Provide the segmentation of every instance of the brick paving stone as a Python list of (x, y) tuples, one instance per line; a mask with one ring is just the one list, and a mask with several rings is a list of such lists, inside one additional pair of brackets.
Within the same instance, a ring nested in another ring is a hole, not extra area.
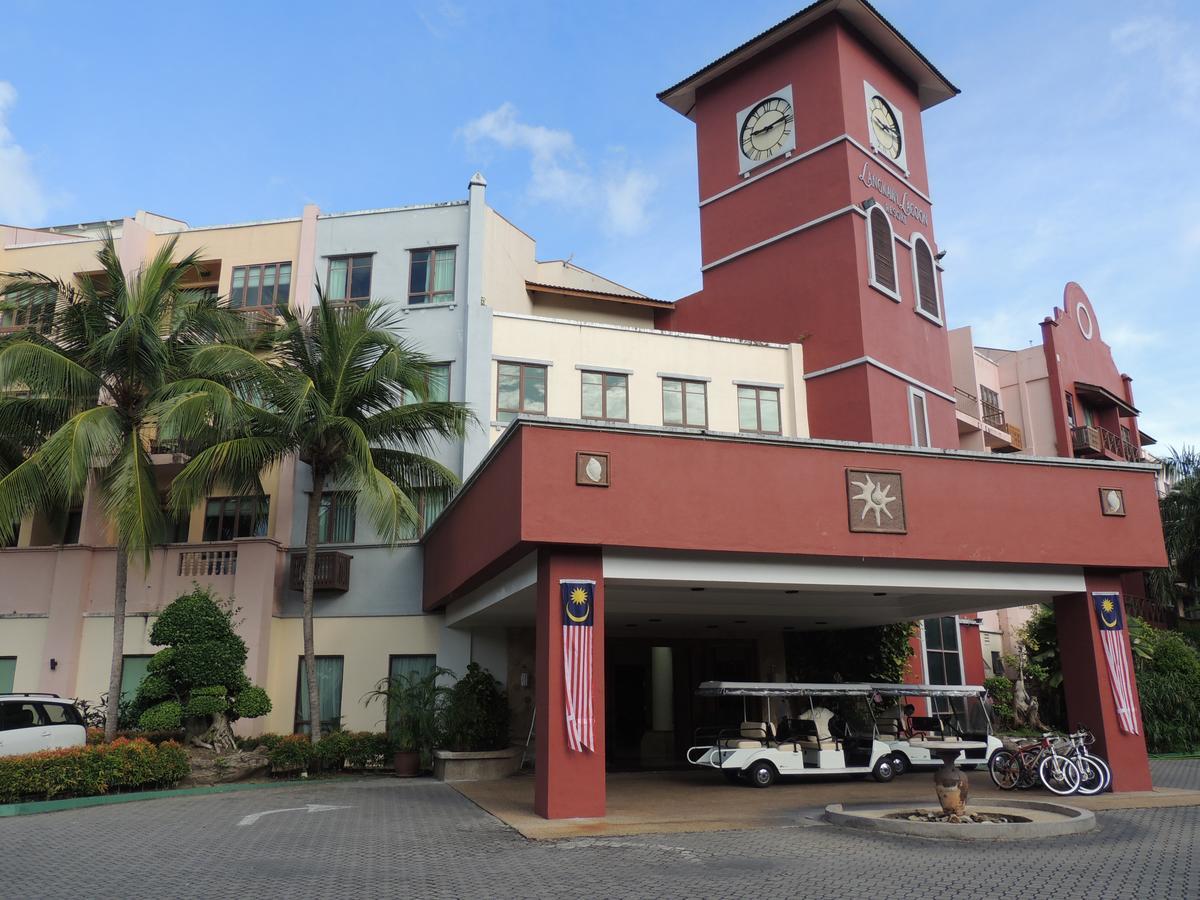
[[(887, 835), (869, 835), (822, 825), (730, 832), (585, 838), (548, 842), (529, 842), (453, 790), (436, 782), (383, 780), (297, 785), (271, 790), (135, 803), (0, 820), (0, 898), (83, 896), (91, 898), (252, 897), (375, 897), (403, 895), (424, 898), (493, 897), (748, 897), (875, 898), (899, 894), (932, 898), (1049, 896), (1103, 898), (1194, 898), (1200, 891), (1200, 857), (1192, 849), (1200, 829), (1200, 806), (1098, 813), (1101, 830), (1082, 837), (984, 844), (961, 844)], [(1154, 762), (1156, 782), (1165, 786), (1195, 786), (1200, 780), (1200, 760)], [(325, 812), (282, 812), (239, 827), (241, 817), (266, 810), (303, 807), (308, 803), (349, 807)]]

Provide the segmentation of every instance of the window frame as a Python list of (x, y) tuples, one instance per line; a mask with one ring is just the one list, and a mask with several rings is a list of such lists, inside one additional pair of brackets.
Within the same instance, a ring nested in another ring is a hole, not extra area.
[[(432, 522), (427, 519), (427, 504), (428, 494), (426, 489), (420, 488), (413, 488), (414, 502), (418, 512), (418, 521), (411, 536), (404, 536), (399, 538), (399, 542), (417, 542), (424, 536)], [(453, 494), (442, 506), (433, 517), (433, 522), (441, 515), (453, 499)]]
[[(505, 360), (501, 359), (497, 361), (496, 376), (496, 420), (505, 426), (520, 416), (537, 416), (544, 417), (548, 416), (549, 406), (549, 391), (548, 364), (515, 360)], [(501, 408), (500, 403), (501, 379), (501, 370), (502, 366), (515, 366), (519, 368), (518, 395), (518, 410)], [(543, 371), (544, 399), (543, 404), (545, 408), (539, 412), (525, 410), (525, 388), (527, 371), (531, 369), (539, 369)], [(507, 420), (501, 418), (502, 414), (509, 414), (513, 417)]]
[[(393, 677), (393, 667), (394, 661), (400, 659), (429, 658), (432, 662), (432, 669), (437, 667), (437, 653), (390, 653), (388, 657), (388, 664), (385, 678), (389, 683)], [(390, 734), (393, 726), (392, 703), (390, 696), (386, 704), (384, 727), (385, 733)]]
[[(929, 667), (929, 652), (935, 652), (950, 656), (950, 652), (940, 648), (936, 648), (931, 651), (927, 644), (925, 622), (936, 619), (940, 623), (942, 619), (953, 618), (956, 649), (954, 653), (958, 657), (959, 680), (958, 685), (966, 685), (965, 674), (965, 665), (963, 657), (963, 647), (960, 616), (956, 615), (952, 616), (939, 616), (922, 619), (920, 631), (922, 658), (922, 669), (926, 683), (933, 684)], [(936, 710), (936, 700), (944, 700), (949, 702), (949, 698), (931, 698), (936, 712), (944, 714), (948, 710)]]
[[(337, 306), (364, 305), (370, 300), (373, 283), (373, 263), (375, 251), (361, 253), (336, 254), (327, 256), (326, 283), (326, 295), (330, 293), (332, 286), (332, 266), (335, 261), (347, 260), (345, 291), (346, 295), (340, 299), (329, 301)], [(368, 290), (365, 296), (356, 297), (349, 294), (352, 288), (354, 264), (356, 260), (368, 260), (370, 271), (368, 278)]]
[[(428, 402), (449, 402), (451, 394), (451, 371), (453, 363), (449, 361), (443, 362), (432, 362), (428, 364), (427, 370), (424, 380), (428, 395), (434, 371), (444, 371), (445, 375), (446, 395), (444, 400), (430, 397)], [(402, 400), (404, 404), (420, 402), (417, 397), (405, 389), (402, 393)]]
[[(266, 537), (269, 531), (270, 495), (233, 495), (225, 496), (207, 497), (205, 501), (204, 514), (204, 522), (201, 534), (201, 543), (218, 543), (241, 539)], [(263, 504), (262, 513), (262, 534), (254, 534), (243, 536), (237, 534), (236, 522), (241, 518), (242, 504), (248, 502), (259, 503)], [(238, 501), (233, 514), (235, 525), (233, 538), (220, 538), (221, 523), (225, 520), (225, 504), (231, 500)], [(221, 512), (217, 518), (217, 537), (211, 538), (207, 537), (209, 514), (208, 510), (209, 504), (218, 501), (222, 503)]]
[[(707, 381), (695, 378), (691, 379), (673, 376), (660, 376), (660, 384), (661, 414), (662, 422), (665, 427), (674, 427), (698, 429), (707, 429), (709, 417), (707, 386)], [(704, 399), (704, 422), (698, 425), (688, 422), (686, 396), (687, 398), (686, 388), (688, 384), (700, 385)], [(665, 408), (666, 386), (668, 382), (680, 384), (682, 423), (669, 423), (666, 418)]]
[[(52, 330), (60, 292), (52, 288), (39, 286), (22, 292), (16, 297), (7, 297), (3, 300), (13, 306), (0, 312), (0, 334), (10, 334), (30, 330), (41, 335), (47, 335)], [(11, 320), (5, 325), (5, 319)]]
[[(457, 245), (442, 245), (442, 246), (423, 248), (413, 248), (409, 250), (408, 296), (407, 306), (452, 306), (457, 300), (456, 286), (458, 271), (458, 262)], [(445, 295), (447, 291), (434, 291), (430, 283), (436, 266), (438, 253), (444, 253), (451, 250), (454, 254), (454, 272), (449, 300), (434, 300), (435, 295)], [(426, 277), (426, 290), (422, 292), (412, 292), (412, 274), (416, 254), (428, 254)], [(414, 300), (415, 296), (427, 298), (423, 300)]]
[[(867, 211), (865, 223), (867, 236), (868, 262), (868, 285), (882, 293), (894, 302), (901, 303), (902, 299), (899, 289), (898, 265), (896, 254), (896, 234), (889, 215), (880, 204), (874, 203)], [(896, 283), (894, 288), (890, 288), (877, 280), (875, 263), (874, 232), (872, 225), (872, 217), (877, 211), (882, 216), (888, 227), (890, 248), (893, 264), (893, 273)]]
[[(291, 278), (293, 267), (292, 261), (286, 260), (277, 262), (249, 264), (233, 267), (230, 274), (229, 307), (241, 311), (251, 311), (260, 312), (268, 309), (276, 311), (289, 306), (291, 301)], [(261, 303), (264, 274), (269, 269), (274, 269), (275, 278), (274, 285), (276, 296), (272, 303), (268, 306)], [(248, 273), (254, 269), (260, 270), (260, 275), (257, 289), (259, 302), (252, 305), (245, 302), (249, 294)], [(239, 303), (234, 303), (234, 280), (238, 272), (246, 273), (242, 287), (243, 298)], [(281, 300), (279, 296), (280, 277), (281, 269), (286, 266), (288, 270), (288, 295)]]
[[(910, 385), (908, 389), (908, 399), (910, 426), (910, 432), (912, 439), (912, 446), (923, 449), (931, 449), (933, 445), (929, 424), (928, 405), (928, 397), (925, 391), (916, 388)], [(916, 403), (917, 398), (921, 400), (921, 405), (926, 443), (922, 444), (918, 442)]]
[[(735, 382), (739, 432), (746, 434), (781, 435), (783, 431), (782, 424), (783, 413), (782, 400), (782, 390), (778, 387)], [(743, 429), (741, 419), (740, 394), (742, 390), (755, 390), (755, 408), (756, 420), (758, 427), (754, 429)], [(764, 429), (762, 425), (762, 392), (770, 392), (775, 394), (777, 409), (778, 429), (773, 431)]]
[[(629, 377), (627, 373), (608, 371), (600, 369), (580, 369), (580, 415), (582, 420), (629, 423)], [(598, 375), (601, 379), (600, 385), (601, 395), (601, 416), (590, 416), (585, 413), (583, 392), (585, 386), (584, 377), (589, 375)], [(608, 379), (619, 379), (624, 382), (625, 396), (625, 417), (617, 417), (608, 415)]]
[[(910, 252), (914, 292), (914, 306), (917, 314), (941, 327), (945, 324), (937, 272), (937, 261), (929, 241), (919, 232), (913, 232), (910, 241)], [(918, 255), (917, 246), (918, 242), (924, 246), (929, 255), (931, 265), (933, 289), (933, 298), (937, 311), (936, 315), (923, 308), (921, 302), (921, 295), (917, 259)]]
[[(317, 541), (318, 545), (354, 543), (356, 536), (357, 500), (357, 492), (344, 490), (322, 491), (318, 514), (318, 532)], [(322, 522), (320, 510), (325, 505), (326, 497), (330, 498), (329, 510), (325, 515), (323, 522), (327, 524), (336, 520), (337, 507), (349, 505), (350, 509), (350, 534), (348, 538), (343, 540), (334, 540), (327, 534), (322, 536)], [(348, 504), (345, 498), (349, 498)]]

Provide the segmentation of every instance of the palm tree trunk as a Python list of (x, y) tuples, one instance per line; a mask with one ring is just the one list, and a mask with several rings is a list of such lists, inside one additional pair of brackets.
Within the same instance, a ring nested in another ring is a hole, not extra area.
[(320, 740), (321, 734), (319, 689), (315, 664), (314, 638), (313, 631), (315, 573), (319, 523), (319, 513), (325, 479), (324, 473), (317, 471), (314, 467), (312, 478), (312, 488), (308, 501), (305, 540), (306, 551), (303, 584), (303, 636), (305, 665), (309, 703), (309, 717), (311, 741), (315, 744)]
[(124, 629), (127, 593), (129, 559), (127, 549), (118, 544), (117, 550), (113, 618), (113, 638), (112, 659), (105, 720), (105, 742), (112, 742), (116, 737), (118, 724), (123, 668)]

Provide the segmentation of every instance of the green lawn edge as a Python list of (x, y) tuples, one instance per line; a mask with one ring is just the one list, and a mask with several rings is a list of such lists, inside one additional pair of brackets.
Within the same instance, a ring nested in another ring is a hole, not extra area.
[(378, 780), (370, 777), (360, 778), (351, 779), (337, 778), (296, 779), (268, 782), (238, 783), (197, 787), (133, 792), (7, 804), (0, 804), (0, 818), (47, 813), (90, 807), (177, 797), (198, 796), (263, 789), (350, 783)]

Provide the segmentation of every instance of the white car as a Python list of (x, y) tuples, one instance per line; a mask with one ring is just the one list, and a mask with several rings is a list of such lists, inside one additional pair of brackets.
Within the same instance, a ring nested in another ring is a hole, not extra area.
[(72, 700), (60, 698), (57, 694), (0, 694), (0, 756), (22, 755), (46, 750), (86, 746), (86, 730), (82, 715)]

